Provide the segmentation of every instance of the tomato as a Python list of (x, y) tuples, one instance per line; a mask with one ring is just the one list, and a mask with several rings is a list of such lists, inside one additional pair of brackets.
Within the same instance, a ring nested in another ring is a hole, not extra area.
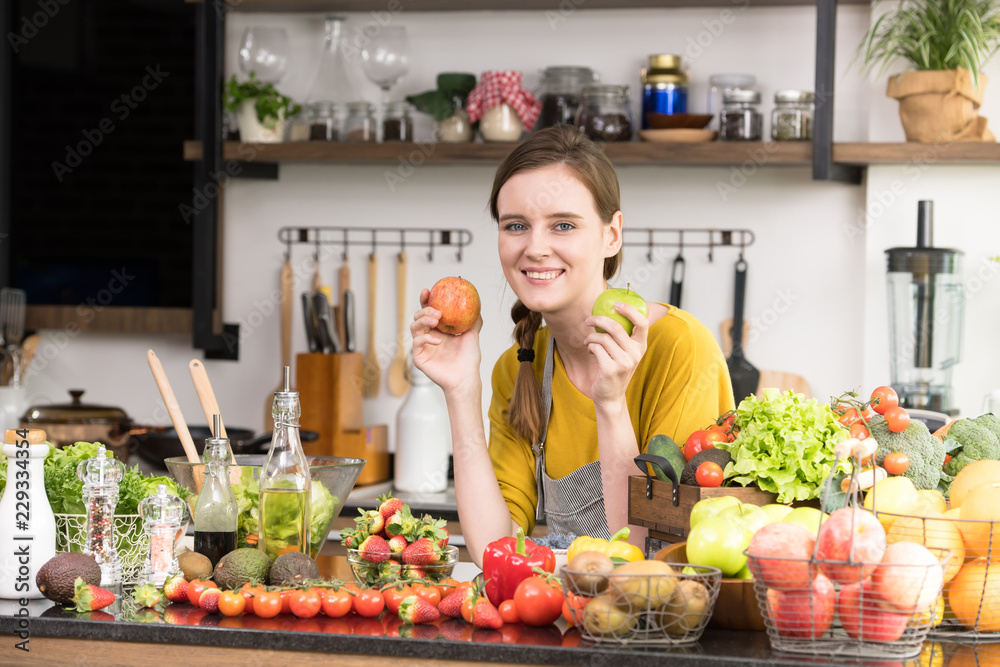
[(504, 600), (498, 608), (500, 616), (505, 624), (515, 624), (521, 622), (520, 617), (517, 611), (515, 602), (512, 600)]
[(318, 592), (312, 588), (308, 590), (297, 590), (292, 592), (290, 596), (290, 605), (291, 613), (301, 619), (306, 619), (311, 618), (317, 615), (321, 609), (322, 601)]
[(690, 461), (695, 455), (708, 448), (714, 448), (716, 440), (712, 440), (708, 431), (704, 429), (700, 429), (693, 432), (686, 441), (683, 451), (684, 456), (686, 460)]
[(219, 588), (212, 580), (206, 580), (194, 579), (189, 582), (188, 591), (188, 597), (191, 604), (197, 606), (202, 592), (207, 588)]
[(260, 618), (270, 619), (281, 613), (282, 603), (281, 595), (277, 592), (273, 592), (265, 591), (255, 596), (254, 601), (254, 613)]
[(944, 461), (944, 465), (946, 465), (952, 458), (953, 457), (949, 454), (946, 454), (945, 460)]
[[(448, 577), (436, 583), (441, 599), (442, 599), (452, 592), (462, 583), (453, 578)], [(472, 582), (464, 582), (468, 584)]]
[(380, 591), (376, 590), (366, 589), (358, 592), (354, 599), (354, 610), (361, 616), (365, 618), (373, 618), (379, 615), (385, 607), (385, 603), (383, 595)]
[(385, 630), (380, 621), (374, 618), (363, 618), (357, 618), (353, 626), (353, 634), (363, 636), (375, 636), (379, 637), (384, 636)]
[(353, 604), (353, 597), (345, 588), (341, 588), (335, 591), (331, 589), (327, 591), (321, 602), (321, 609), (324, 614), (331, 618), (340, 618), (347, 615), (351, 611)]
[(566, 593), (566, 596), (562, 606), (562, 616), (570, 627), (577, 625), (575, 619), (582, 619), (584, 609), (589, 601), (589, 598), (575, 594), (570, 591)]
[(908, 470), (910, 463), (908, 455), (902, 452), (893, 452), (884, 457), (883, 466), (888, 473), (894, 475), (902, 475)]
[(393, 615), (397, 614), (399, 606), (402, 600), (410, 595), (414, 595), (414, 591), (412, 587), (408, 585), (403, 585), (395, 584), (387, 587), (382, 591), (386, 609)]
[(246, 602), (245, 611), (244, 613), (250, 614), (254, 614), (254, 598), (261, 593), (266, 592), (266, 588), (262, 585), (253, 585), (247, 582), (240, 590)]
[(910, 422), (910, 418), (908, 412), (902, 407), (896, 406), (887, 409), (883, 416), (885, 417), (890, 432), (899, 433), (906, 430)]
[(564, 596), (560, 587), (550, 584), (544, 577), (534, 576), (522, 581), (515, 590), (514, 599), (517, 611), (523, 623), (530, 626), (546, 626), (556, 621), (561, 615)]
[(870, 436), (870, 434), (865, 424), (859, 420), (850, 425), (850, 436), (862, 441)]
[(247, 602), (242, 593), (238, 591), (224, 591), (221, 595), (219, 601), (219, 612), (223, 615), (229, 617), (238, 616), (242, 614), (245, 608)]
[(411, 585), (413, 593), (429, 602), (436, 608), (440, 602), (441, 598), (440, 594), (436, 586), (429, 584), (425, 584), (421, 582), (417, 582)]
[(736, 412), (731, 410), (722, 420), (720, 425), (724, 427), (727, 432), (732, 430), (734, 426), (736, 417)]
[(722, 484), (724, 477), (723, 469), (717, 463), (710, 461), (704, 461), (698, 467), (696, 471), (696, 481), (699, 487), (718, 487)]
[(715, 425), (705, 430), (706, 434), (705, 438), (710, 442), (716, 443), (721, 442), (725, 442), (729, 439), (725, 429), (717, 425)]
[(848, 428), (860, 419), (860, 416), (857, 409), (848, 407), (843, 405), (837, 407), (836, 413), (840, 414), (838, 421), (843, 425)]
[(872, 408), (876, 413), (884, 415), (887, 410), (898, 405), (898, 395), (890, 386), (880, 386), (873, 391), (871, 395)]

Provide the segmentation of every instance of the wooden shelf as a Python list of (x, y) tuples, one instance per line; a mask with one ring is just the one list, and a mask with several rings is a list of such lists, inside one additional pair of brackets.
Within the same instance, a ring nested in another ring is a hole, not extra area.
[(64, 306), (30, 305), (26, 307), (25, 328), (29, 330), (38, 329), (57, 329), (70, 331), (67, 327), (71, 325), (78, 331), (98, 331), (128, 333), (159, 334), (191, 334), (193, 323), (191, 308), (122, 307), (80, 306)]
[[(225, 4), (233, 11), (278, 13), (335, 11), (340, 12), (355, 12), (386, 11), (388, 6), (386, 0), (225, 0)], [(393, 0), (408, 12), (421, 11), (530, 10), (549, 10), (556, 11), (565, 6), (566, 0)], [(572, 4), (577, 9), (620, 9), (734, 7), (734, 0), (578, 0)], [(816, 0), (748, 0), (751, 6), (814, 6)], [(871, 0), (839, 0), (840, 5), (869, 5)], [(200, 5), (201, 0), (186, 0)]]
[(856, 165), (901, 164), (909, 163), (934, 164), (1000, 165), (1000, 144), (983, 142), (962, 142), (933, 144), (909, 142), (905, 143), (834, 143), (833, 160), (837, 163)]

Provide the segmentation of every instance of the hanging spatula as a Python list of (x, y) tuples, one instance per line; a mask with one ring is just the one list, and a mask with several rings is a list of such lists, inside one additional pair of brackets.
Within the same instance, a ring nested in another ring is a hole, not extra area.
[(742, 349), (743, 337), (743, 323), (745, 299), (747, 266), (746, 261), (741, 257), (736, 264), (734, 309), (732, 343), (732, 351), (727, 361), (733, 388), (735, 401), (737, 405), (746, 397), (756, 392), (760, 378), (760, 371), (751, 364), (744, 358)]

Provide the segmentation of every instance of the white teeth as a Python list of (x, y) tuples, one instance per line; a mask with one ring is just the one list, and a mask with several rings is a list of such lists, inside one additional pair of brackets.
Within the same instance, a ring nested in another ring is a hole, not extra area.
[(553, 279), (558, 276), (558, 272), (545, 272), (543, 273), (527, 271), (526, 274), (528, 278), (535, 279)]

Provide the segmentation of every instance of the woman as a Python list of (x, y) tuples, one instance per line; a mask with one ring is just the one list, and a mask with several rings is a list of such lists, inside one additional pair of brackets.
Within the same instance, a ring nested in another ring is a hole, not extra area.
[[(550, 532), (606, 537), (627, 523), (627, 477), (636, 470), (633, 460), (655, 434), (665, 433), (679, 442), (734, 406), (731, 383), (721, 351), (709, 331), (692, 316), (667, 304), (649, 303), (646, 317), (630, 304), (615, 303), (615, 310), (635, 324), (631, 335), (613, 318), (591, 315), (593, 304), (619, 269), (622, 251), (622, 217), (618, 179), (605, 153), (573, 127), (561, 126), (535, 133), (508, 156), (497, 170), (490, 199), (490, 212), (499, 225), (499, 254), (506, 280), (518, 299), (512, 310), (515, 344), (502, 355), (493, 370), (489, 448), (482, 423), (479, 334), (483, 319), (464, 335), (452, 336), (435, 331), (441, 313), (427, 306), (427, 289), (411, 325), (414, 364), (445, 391), (453, 440), (456, 497), (464, 538), (477, 564), (489, 541), (515, 533), (520, 525), (529, 535), (537, 519), (544, 515)], [(630, 541), (642, 547), (645, 530), (633, 530)]]

